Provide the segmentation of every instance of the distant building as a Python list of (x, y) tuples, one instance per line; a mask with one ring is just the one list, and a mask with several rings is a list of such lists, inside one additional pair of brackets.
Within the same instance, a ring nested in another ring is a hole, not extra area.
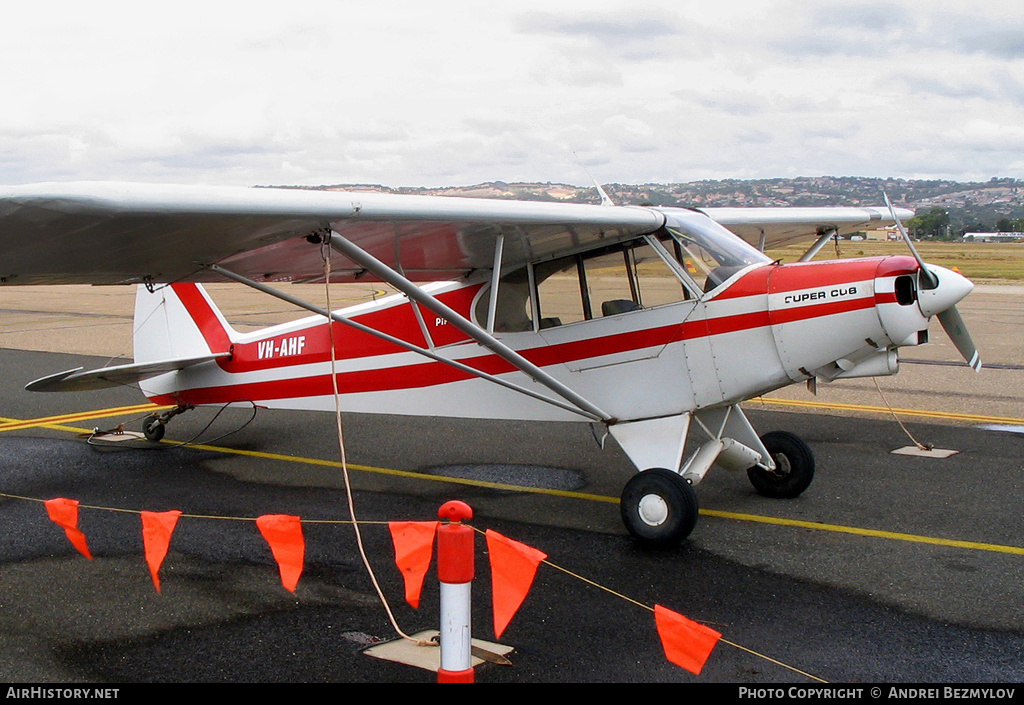
[(1012, 242), (1017, 240), (1024, 239), (1024, 233), (1014, 232), (990, 232), (988, 233), (965, 233), (962, 239), (965, 242)]
[(868, 230), (854, 234), (860, 237), (857, 238), (872, 241), (890, 241), (899, 240), (901, 236), (894, 226), (892, 227), (872, 230)]

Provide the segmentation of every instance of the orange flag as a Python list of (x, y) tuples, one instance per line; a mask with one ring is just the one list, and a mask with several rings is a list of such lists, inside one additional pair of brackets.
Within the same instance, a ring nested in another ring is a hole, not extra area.
[(659, 605), (655, 605), (656, 624), (667, 659), (671, 662), (695, 674), (699, 674), (722, 634)]
[(62, 498), (55, 498), (44, 502), (49, 518), (63, 528), (67, 537), (78, 551), (91, 561), (93, 557), (89, 550), (84, 533), (77, 528), (79, 501)]
[(539, 563), (547, 557), (543, 552), (503, 536), (491, 530), (486, 530), (486, 536), (491, 566), (495, 637), (499, 638), (521, 605), (532, 585)]
[(265, 515), (257, 518), (257, 525), (261, 533), (270, 546), (278, 565), (283, 586), (291, 592), (295, 592), (304, 564), (304, 541), (299, 517), (286, 515)]
[(413, 608), (418, 608), (424, 579), (432, 558), (434, 536), (440, 522), (389, 522), (389, 528), (395, 548), (395, 561), (404, 578), (406, 600)]
[(142, 530), (146, 560), (157, 592), (161, 593), (161, 589), (158, 572), (167, 553), (171, 537), (181, 512), (176, 510), (159, 513), (147, 511), (141, 511)]

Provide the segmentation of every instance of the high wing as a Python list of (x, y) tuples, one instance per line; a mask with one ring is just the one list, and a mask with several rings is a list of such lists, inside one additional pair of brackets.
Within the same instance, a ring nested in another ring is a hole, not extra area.
[[(707, 207), (699, 210), (756, 246), (769, 249), (833, 231), (841, 235), (895, 224), (887, 207), (787, 207), (769, 208)], [(914, 212), (906, 209), (896, 209), (897, 215), (903, 219), (912, 217)]]
[[(216, 263), (235, 273), (259, 281), (314, 281), (324, 276), (318, 235), (332, 230), (414, 282), (457, 279), (473, 271), (493, 268), (496, 240), (503, 238), (502, 265), (508, 270), (526, 262), (654, 232), (666, 221), (658, 208), (385, 194), (373, 192), (85, 182), (0, 187), (0, 284), (117, 284), (223, 280), (208, 267)], [(818, 235), (836, 226), (842, 232), (892, 222), (881, 208), (707, 208), (702, 211), (757, 246), (764, 235), (767, 246)], [(366, 275), (365, 269), (350, 261), (332, 263), (332, 280), (353, 280)]]
[[(410, 280), (427, 281), (458, 278), (473, 270), (493, 267), (493, 245), (499, 234), (505, 236), (505, 264), (512, 265), (564, 249), (606, 239), (610, 241), (658, 230), (665, 218), (654, 210), (636, 207), (603, 207), (587, 205), (291, 189), (208, 187), (106, 183), (44, 184), (0, 189), (0, 284), (92, 283), (107, 284), (221, 280), (206, 268), (216, 263), (249, 278), (262, 281), (316, 280), (323, 272), (320, 248), (306, 239), (332, 229), (378, 259), (404, 273)], [(339, 279), (360, 277), (362, 268), (342, 263), (331, 266)]]

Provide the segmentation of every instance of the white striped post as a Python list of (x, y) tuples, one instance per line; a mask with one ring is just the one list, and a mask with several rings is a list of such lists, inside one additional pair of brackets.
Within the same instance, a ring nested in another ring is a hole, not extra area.
[(438, 671), (438, 683), (472, 683), (475, 679), (471, 650), (471, 586), (474, 575), (474, 530), (463, 522), (473, 517), (471, 506), (459, 501), (450, 501), (441, 506), (439, 514), (440, 519), (447, 519), (448, 523), (440, 525), (437, 532), (438, 574), (440, 585), (440, 667)]

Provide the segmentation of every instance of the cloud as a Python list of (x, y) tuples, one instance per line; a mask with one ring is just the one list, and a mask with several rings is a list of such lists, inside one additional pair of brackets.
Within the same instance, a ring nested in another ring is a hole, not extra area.
[(692, 53), (691, 48), (697, 37), (678, 13), (661, 6), (640, 5), (620, 6), (611, 10), (584, 12), (562, 9), (526, 13), (517, 20), (516, 29), (524, 34), (554, 37), (592, 48), (622, 60), (637, 61)]
[(53, 1), (9, 7), (0, 58), (7, 67), (4, 111), (0, 112), (0, 149), (5, 181), (112, 178), (194, 182), (319, 184), (353, 182), (418, 185), (524, 180), (589, 182), (581, 159), (602, 183), (825, 173), (877, 176), (976, 174), (1023, 176), (1024, 150), (1013, 126), (1024, 123), (1024, 7), (996, 0), (968, 9), (954, 0), (877, 2), (754, 0), (711, 4), (694, 0), (636, 3), (612, 0), (488, 4), (460, 0), (421, 4), (384, 0), (354, 8), (325, 0), (203, 3), (186, 0), (159, 10), (114, 0), (77, 3)]

